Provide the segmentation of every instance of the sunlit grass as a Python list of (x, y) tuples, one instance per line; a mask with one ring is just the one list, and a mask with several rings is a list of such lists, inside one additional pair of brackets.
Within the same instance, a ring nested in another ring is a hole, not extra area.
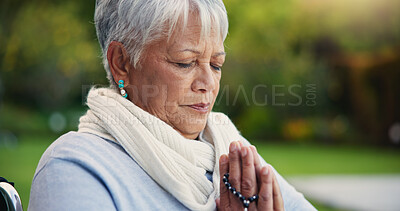
[(27, 138), (29, 140), (20, 140), (20, 143), (13, 148), (0, 148), (0, 176), (1, 176), (15, 183), (15, 187), (20, 195), (24, 209), (25, 211), (28, 206), (30, 189), (35, 170), (39, 160), (42, 154), (50, 143), (43, 142), (42, 138), (38, 137)]
[(311, 174), (368, 174), (391, 173), (400, 173), (400, 155), (396, 149), (390, 148), (385, 148), (361, 146), (336, 146), (309, 144), (294, 144), (272, 143), (260, 143), (256, 145), (260, 153), (266, 161), (273, 165), (281, 174), (286, 175)]

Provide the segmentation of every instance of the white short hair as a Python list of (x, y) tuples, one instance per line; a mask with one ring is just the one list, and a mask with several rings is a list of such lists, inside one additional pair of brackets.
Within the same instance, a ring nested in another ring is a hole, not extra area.
[(222, 0), (97, 0), (94, 19), (98, 40), (102, 49), (103, 64), (106, 70), (110, 85), (115, 87), (116, 84), (110, 71), (107, 59), (107, 52), (109, 44), (113, 41), (117, 41), (122, 43), (130, 56), (131, 63), (137, 68), (143, 52), (148, 45), (155, 41), (171, 36), (180, 18), (182, 18), (184, 26), (186, 25), (189, 13), (194, 11), (198, 14), (201, 24), (201, 37), (205, 37), (209, 35), (212, 27), (218, 30), (224, 41), (228, 32), (228, 22), (226, 10)]

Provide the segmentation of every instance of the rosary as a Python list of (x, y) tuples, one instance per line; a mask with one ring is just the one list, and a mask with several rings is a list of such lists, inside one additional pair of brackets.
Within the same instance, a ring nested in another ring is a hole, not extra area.
[(231, 185), (229, 182), (229, 173), (225, 173), (223, 177), (223, 181), (227, 189), (231, 191), (234, 195), (238, 197), (241, 202), (242, 202), (245, 209), (243, 210), (247, 211), (248, 208), (251, 202), (257, 201), (259, 197), (257, 194), (251, 197), (248, 197), (247, 199), (238, 191), (233, 187)]

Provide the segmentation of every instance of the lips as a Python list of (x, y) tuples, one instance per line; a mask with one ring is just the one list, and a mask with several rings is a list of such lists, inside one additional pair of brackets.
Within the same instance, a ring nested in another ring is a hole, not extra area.
[(210, 103), (200, 103), (196, 104), (189, 105), (187, 106), (201, 113), (207, 113), (209, 110)]

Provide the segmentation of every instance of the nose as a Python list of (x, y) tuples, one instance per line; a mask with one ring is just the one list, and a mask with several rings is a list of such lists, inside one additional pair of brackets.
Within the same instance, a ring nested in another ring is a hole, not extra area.
[(195, 92), (199, 92), (204, 93), (211, 92), (216, 88), (217, 82), (215, 74), (213, 70), (211, 69), (209, 64), (204, 64), (200, 66), (199, 66), (196, 72), (195, 77), (192, 83), (192, 90)]

